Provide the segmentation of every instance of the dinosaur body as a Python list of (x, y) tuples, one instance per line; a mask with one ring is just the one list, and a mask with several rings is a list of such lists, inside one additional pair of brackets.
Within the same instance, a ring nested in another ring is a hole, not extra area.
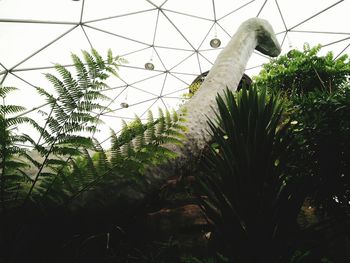
[(280, 53), (281, 49), (270, 24), (265, 20), (257, 18), (253, 18), (246, 21), (240, 26), (235, 34), (227, 45), (218, 56), (212, 68), (203, 82), (200, 88), (188, 102), (183, 105), (187, 112), (185, 125), (188, 129), (183, 134), (186, 138), (183, 145), (173, 144), (166, 145), (164, 146), (176, 153), (178, 157), (171, 159), (166, 163), (148, 168), (145, 172), (144, 177), (136, 183), (131, 178), (127, 185), (118, 183), (110, 187), (113, 189), (113, 199), (110, 200), (112, 204), (114, 199), (120, 204), (122, 199), (125, 207), (142, 202), (147, 195), (160, 187), (168, 177), (179, 175), (182, 168), (194, 161), (198, 159), (211, 137), (208, 131), (207, 118), (215, 118), (216, 103), (215, 99), (218, 94), (223, 94), (226, 87), (234, 91), (236, 90), (244, 72), (248, 60), (255, 49), (259, 50), (266, 55), (272, 56), (276, 56)]
[(227, 45), (218, 56), (213, 66), (198, 91), (187, 103), (182, 106), (186, 108), (187, 115), (186, 117), (187, 121), (186, 125), (188, 130), (185, 134), (187, 140), (183, 148), (177, 145), (169, 145), (169, 148), (176, 152), (180, 156), (179, 158), (184, 160), (193, 157), (199, 156), (202, 150), (210, 139), (210, 135), (207, 131), (208, 128), (207, 119), (215, 118), (216, 103), (215, 98), (218, 93), (222, 95), (227, 86), (230, 90), (236, 91), (243, 74), (248, 61), (255, 48), (266, 55), (274, 57), (280, 55), (281, 49), (270, 24), (265, 20), (257, 18), (251, 18), (241, 24), (237, 31)]

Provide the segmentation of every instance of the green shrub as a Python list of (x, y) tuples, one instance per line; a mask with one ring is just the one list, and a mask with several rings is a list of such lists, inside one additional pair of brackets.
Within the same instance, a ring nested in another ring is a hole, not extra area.
[(290, 156), (294, 154), (295, 145), (289, 133), (289, 123), (281, 124), (282, 104), (275, 95), (268, 97), (265, 90), (259, 91), (253, 88), (248, 91), (244, 89), (235, 96), (232, 92), (226, 91), (224, 99), (218, 95), (217, 100), (218, 107), (217, 120), (209, 120), (210, 130), (216, 145), (204, 159), (207, 167), (200, 179), (199, 196), (204, 196), (201, 200), (201, 205), (206, 215), (213, 224), (214, 230), (214, 235), (223, 247), (223, 254), (230, 255), (233, 262), (258, 262), (260, 258), (265, 262), (284, 262), (291, 254), (295, 245), (296, 225), (296, 218), (305, 197), (306, 183), (296, 175), (294, 169), (290, 164)]
[(258, 76), (254, 78), (254, 85), (258, 87), (265, 87), (276, 92), (282, 91), (283, 92), (290, 93), (294, 92), (300, 94), (315, 90), (322, 90), (330, 92), (340, 87), (348, 81), (350, 74), (350, 63), (347, 55), (343, 55), (339, 57), (335, 58), (332, 52), (328, 52), (326, 56), (319, 56), (318, 53), (321, 49), (321, 45), (310, 48), (309, 44), (304, 44), (304, 51), (293, 50), (289, 51), (286, 55), (282, 55), (275, 59), (272, 59), (270, 63), (265, 64)]

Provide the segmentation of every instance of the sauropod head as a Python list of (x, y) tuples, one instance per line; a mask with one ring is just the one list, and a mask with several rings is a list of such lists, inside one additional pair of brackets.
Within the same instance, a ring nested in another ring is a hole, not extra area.
[(257, 18), (252, 18), (245, 21), (242, 25), (246, 26), (250, 29), (255, 31), (256, 33), (257, 38), (258, 42), (256, 47), (256, 51), (257, 50), (264, 54), (269, 56), (274, 57), (278, 56), (281, 52), (281, 48), (279, 43), (275, 36), (274, 30), (268, 21), (263, 19)]

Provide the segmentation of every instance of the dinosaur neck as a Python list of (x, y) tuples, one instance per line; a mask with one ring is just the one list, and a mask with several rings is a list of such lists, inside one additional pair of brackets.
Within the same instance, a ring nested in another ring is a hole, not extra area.
[[(225, 48), (221, 52), (218, 56), (213, 66), (208, 75), (201, 88), (207, 86), (211, 86), (210, 90), (212, 90), (215, 98), (216, 93), (221, 91), (227, 87), (232, 90), (236, 90), (236, 89), (243, 74), (248, 61), (254, 50), (257, 45), (257, 40), (255, 31), (249, 31), (243, 30), (246, 28), (240, 28), (232, 38)], [(215, 85), (214, 90), (212, 85)]]
[(222, 94), (226, 87), (234, 91), (235, 91), (244, 72), (246, 65), (258, 42), (255, 31), (241, 26), (225, 48), (221, 51), (208, 75), (198, 91), (184, 106), (187, 108), (187, 126), (188, 130), (186, 134), (188, 141), (185, 146), (191, 152), (195, 155), (200, 154), (200, 150), (204, 148), (210, 137), (207, 131), (207, 126), (206, 122), (208, 118), (214, 118), (215, 116), (213, 109), (215, 110), (216, 108), (215, 98), (218, 93)]

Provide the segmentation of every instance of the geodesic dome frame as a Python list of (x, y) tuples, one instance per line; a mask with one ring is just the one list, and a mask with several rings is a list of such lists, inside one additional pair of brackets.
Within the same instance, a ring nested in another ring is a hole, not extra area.
[[(44, 72), (54, 72), (53, 67), (54, 62), (71, 67), (70, 52), (80, 55), (80, 49), (89, 50), (93, 47), (104, 56), (110, 47), (114, 54), (122, 56), (129, 62), (120, 66), (119, 78), (110, 80), (108, 89), (103, 92), (112, 99), (111, 112), (97, 112), (105, 124), (100, 127), (103, 132), (95, 135), (100, 142), (108, 141), (110, 127), (118, 132), (120, 128), (120, 119), (133, 119), (135, 113), (142, 118), (149, 109), (157, 113), (157, 108), (176, 108), (181, 103), (190, 83), (201, 73), (210, 69), (220, 51), (230, 39), (239, 25), (245, 20), (255, 16), (266, 19), (272, 24), (282, 47), (282, 54), (293, 48), (301, 49), (304, 42), (314, 45), (319, 44), (323, 45), (322, 52), (333, 51), (336, 57), (348, 52), (350, 44), (350, 31), (345, 19), (350, 8), (350, 3), (343, 0), (308, 1), (268, 0), (233, 1), (225, 0), (133, 0), (129, 1), (101, 0), (63, 0), (48, 1), (40, 0), (27, 1), (11, 0), (0, 0), (0, 83), (5, 86), (14, 86), (20, 89), (6, 100), (11, 103), (25, 106), (28, 110), (25, 114), (40, 122), (44, 119), (40, 114), (40, 110), (45, 110), (45, 102), (33, 88), (39, 86), (51, 91), (50, 85), (43, 76)], [(270, 59), (256, 51), (247, 65), (246, 73), (251, 76), (257, 74), (261, 65)], [(218, 47), (212, 47), (209, 42), (214, 39), (219, 39), (222, 44)]]

